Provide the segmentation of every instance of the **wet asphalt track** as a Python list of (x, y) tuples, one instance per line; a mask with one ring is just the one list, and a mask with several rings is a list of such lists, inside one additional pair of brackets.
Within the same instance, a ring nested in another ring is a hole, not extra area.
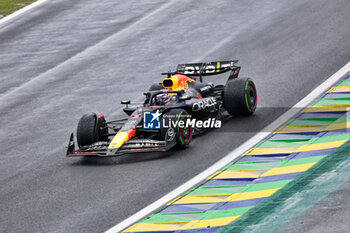
[[(153, 1), (77, 0), (58, 0), (48, 2), (12, 21), (0, 26), (0, 204), (0, 232), (102, 232), (151, 203), (200, 172), (245, 141), (316, 87), (350, 60), (350, 4), (348, 0), (315, 0), (307, 2), (303, 0), (229, 1)], [(180, 62), (207, 61), (238, 58), (242, 67), (241, 76), (250, 76), (254, 79), (258, 89), (260, 109), (250, 119), (236, 119), (224, 124), (225, 131), (210, 132), (195, 139), (188, 150), (159, 154), (128, 155), (124, 157), (89, 161), (65, 158), (65, 148), (70, 132), (74, 131), (80, 116), (86, 112), (97, 111), (104, 113), (108, 118), (121, 114), (120, 99), (137, 99), (153, 83), (161, 80), (160, 73), (168, 70)]]

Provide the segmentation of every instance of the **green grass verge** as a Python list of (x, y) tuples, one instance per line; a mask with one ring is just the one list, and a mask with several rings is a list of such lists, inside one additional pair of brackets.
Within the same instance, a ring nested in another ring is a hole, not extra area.
[(0, 0), (0, 18), (1, 18), (12, 13), (17, 10), (26, 6), (36, 1), (37, 0)]

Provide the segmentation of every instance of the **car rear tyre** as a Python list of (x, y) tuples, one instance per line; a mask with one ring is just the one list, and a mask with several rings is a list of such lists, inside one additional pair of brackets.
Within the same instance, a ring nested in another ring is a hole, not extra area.
[(90, 113), (88, 114), (83, 115), (79, 121), (77, 129), (77, 140), (79, 148), (100, 141), (104, 141), (108, 140), (108, 131), (107, 127), (104, 127), (104, 124), (105, 120), (103, 114)]
[(235, 79), (228, 80), (225, 86), (223, 96), (225, 110), (226, 109), (230, 115), (237, 116), (248, 116), (253, 114), (256, 108), (257, 104), (257, 94), (255, 85), (251, 78), (237, 78)]
[[(181, 109), (171, 109), (163, 115), (163, 119), (177, 123), (176, 127), (174, 129), (176, 135), (175, 135), (177, 143), (177, 147), (181, 148), (185, 148), (188, 147), (191, 141), (192, 137), (193, 130), (191, 126), (187, 127), (186, 128), (186, 123), (187, 119), (190, 119), (191, 117), (185, 110)], [(165, 137), (165, 135), (168, 129), (169, 128), (162, 128), (161, 132), (163, 140)], [(183, 123), (185, 124), (181, 126), (179, 123), (181, 121), (185, 122)]]

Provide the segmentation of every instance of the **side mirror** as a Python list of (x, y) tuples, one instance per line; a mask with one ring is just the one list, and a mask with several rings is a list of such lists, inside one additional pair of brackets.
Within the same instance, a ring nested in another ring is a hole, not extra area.
[(125, 104), (126, 106), (127, 109), (129, 104), (130, 104), (130, 100), (123, 100), (122, 99), (121, 104)]
[(130, 100), (123, 100), (122, 99), (121, 104), (125, 104), (126, 105), (130, 104)]
[(178, 99), (185, 101), (185, 100), (189, 100), (193, 97), (186, 95), (182, 96)]

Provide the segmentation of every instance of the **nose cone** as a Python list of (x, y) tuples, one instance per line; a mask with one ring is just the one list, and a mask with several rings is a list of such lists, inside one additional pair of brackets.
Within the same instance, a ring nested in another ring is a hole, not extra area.
[(108, 147), (108, 151), (112, 150), (114, 151), (118, 151), (114, 149), (118, 149), (122, 147), (124, 143), (134, 137), (135, 135), (136, 130), (132, 129), (134, 130), (123, 131), (119, 131), (114, 137)]
[(118, 132), (114, 137), (108, 147), (108, 149), (116, 149), (121, 147), (125, 142), (129, 140), (129, 136), (127, 132)]

